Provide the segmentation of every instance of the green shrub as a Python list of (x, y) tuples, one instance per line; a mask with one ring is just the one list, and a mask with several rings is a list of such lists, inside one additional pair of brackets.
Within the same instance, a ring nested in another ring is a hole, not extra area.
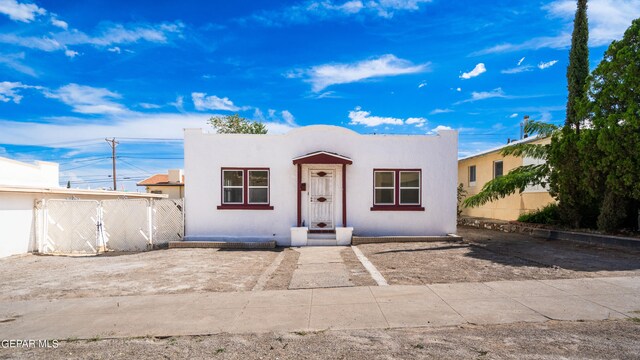
[(543, 224), (559, 224), (560, 216), (557, 204), (553, 203), (555, 204), (550, 204), (540, 209), (535, 210), (531, 212), (520, 215), (517, 220), (521, 222)]

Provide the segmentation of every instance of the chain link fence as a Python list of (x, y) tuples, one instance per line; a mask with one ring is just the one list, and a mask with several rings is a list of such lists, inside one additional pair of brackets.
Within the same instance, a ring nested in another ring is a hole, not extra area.
[(143, 251), (168, 244), (168, 242), (183, 240), (184, 228), (183, 199), (115, 199), (102, 201), (84, 200), (39, 200), (36, 207), (37, 229), (36, 235), (38, 243), (39, 252), (53, 254), (96, 254), (106, 251)]

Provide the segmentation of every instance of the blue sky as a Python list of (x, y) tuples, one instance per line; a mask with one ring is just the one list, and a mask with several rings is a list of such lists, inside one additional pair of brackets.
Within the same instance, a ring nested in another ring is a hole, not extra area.
[[(566, 97), (565, 75), (575, 2), (564, 0), (549, 1), (333, 0), (232, 2), (228, 1), (52, 1), (0, 0), (0, 155), (22, 160), (40, 159), (61, 162), (61, 182), (71, 180), (74, 187), (110, 187), (110, 148), (104, 137), (118, 138), (120, 188), (135, 190), (135, 182), (151, 174), (182, 166), (182, 128), (207, 127), (206, 120), (213, 115), (234, 113), (267, 123), (271, 133), (282, 133), (294, 127), (315, 124), (341, 125), (362, 133), (426, 134), (445, 126), (460, 130), (460, 156), (499, 145), (519, 136), (519, 123), (524, 115), (556, 123), (563, 123)], [(591, 64), (595, 68), (611, 40), (620, 38), (633, 19), (640, 16), (640, 0), (591, 0), (589, 5)]]

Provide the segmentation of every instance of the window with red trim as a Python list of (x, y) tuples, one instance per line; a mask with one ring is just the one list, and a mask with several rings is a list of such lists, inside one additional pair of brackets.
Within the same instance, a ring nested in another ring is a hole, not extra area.
[(421, 169), (375, 169), (373, 175), (374, 177), (373, 206), (370, 210), (406, 210), (421, 211), (425, 209), (421, 206)]
[(223, 168), (221, 172), (222, 179), (221, 184), (221, 188), (222, 203), (217, 209), (262, 209), (269, 210), (274, 208), (270, 204), (270, 172), (268, 168)]

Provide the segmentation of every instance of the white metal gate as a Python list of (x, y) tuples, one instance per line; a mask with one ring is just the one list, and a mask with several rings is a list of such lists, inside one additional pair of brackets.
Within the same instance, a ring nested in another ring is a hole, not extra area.
[(183, 208), (184, 204), (182, 199), (162, 199), (152, 201), (153, 236), (153, 245), (161, 245), (166, 244), (170, 241), (179, 241), (183, 239), (184, 233), (184, 217)]
[(105, 244), (108, 250), (119, 251), (141, 251), (145, 250), (152, 245), (151, 238), (149, 203), (147, 199), (117, 199), (113, 200), (104, 200), (101, 202), (102, 208), (102, 215)]
[(156, 246), (166, 245), (170, 241), (183, 241), (184, 227), (183, 200), (170, 199), (115, 199), (102, 201), (84, 200), (38, 200), (36, 219), (43, 219), (35, 228), (39, 252), (44, 253), (73, 254), (94, 254), (104, 251), (144, 251)]
[(69, 254), (93, 254), (97, 253), (100, 247), (99, 225), (100, 223), (100, 210), (98, 201), (84, 200), (48, 200), (45, 210), (45, 222), (43, 227), (45, 240), (41, 247), (46, 252), (55, 252)]

